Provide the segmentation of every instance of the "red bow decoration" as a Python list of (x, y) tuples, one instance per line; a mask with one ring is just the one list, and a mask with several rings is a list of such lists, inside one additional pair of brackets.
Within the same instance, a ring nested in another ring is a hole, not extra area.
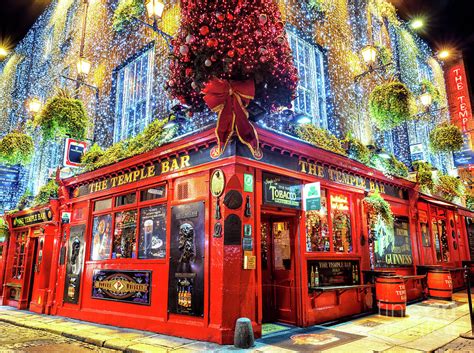
[(242, 143), (248, 146), (255, 158), (260, 159), (262, 155), (259, 145), (258, 135), (254, 127), (248, 119), (249, 115), (246, 108), (255, 95), (255, 86), (253, 80), (241, 81), (231, 81), (214, 78), (208, 82), (203, 90), (204, 96), (203, 98), (209, 108), (218, 114), (217, 126), (215, 130), (218, 142), (217, 149), (218, 156), (223, 153), (234, 131)]

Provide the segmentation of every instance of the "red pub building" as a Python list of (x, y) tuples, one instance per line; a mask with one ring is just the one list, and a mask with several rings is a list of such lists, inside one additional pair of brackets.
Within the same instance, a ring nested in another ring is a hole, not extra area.
[[(51, 201), (49, 206), (9, 215), (11, 240), (4, 284), (3, 304), (89, 321), (147, 330), (225, 344), (232, 342), (236, 318), (250, 317), (257, 335), (261, 334), (262, 323), (275, 322), (304, 326), (346, 318), (373, 310), (374, 277), (389, 271), (405, 281), (408, 301), (421, 299), (424, 294), (424, 274), (432, 265), (451, 270), (455, 289), (463, 286), (461, 261), (470, 259), (468, 238), (472, 238), (472, 213), (446, 201), (419, 193), (411, 181), (391, 177), (334, 153), (322, 150), (287, 136), (259, 129), (263, 158), (256, 161), (245, 146), (235, 141), (230, 143), (223, 155), (213, 160), (210, 152), (215, 143), (213, 129), (182, 139), (148, 153), (62, 181), (60, 201)], [(363, 202), (364, 196), (376, 190), (389, 202), (395, 217), (392, 230), (379, 223), (376, 235), (368, 226), (368, 215)], [(318, 185), (317, 210), (304, 211), (303, 198), (307, 186)]]

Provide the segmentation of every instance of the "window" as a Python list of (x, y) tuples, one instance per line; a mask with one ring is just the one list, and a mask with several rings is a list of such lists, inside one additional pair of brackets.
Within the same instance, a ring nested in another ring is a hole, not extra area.
[(293, 103), (294, 109), (297, 113), (305, 114), (311, 117), (315, 125), (325, 128), (328, 126), (327, 119), (326, 96), (326, 83), (324, 63), (324, 57), (322, 51), (316, 46), (302, 39), (291, 31), (288, 31), (289, 42), (293, 53), (293, 57), (300, 77), (299, 84), (297, 90), (297, 97)]
[[(143, 190), (138, 190), (122, 195), (96, 201), (94, 205), (90, 252), (90, 259), (94, 261), (114, 259), (164, 259), (166, 255), (166, 222), (167, 218), (166, 189), (166, 185), (159, 185)], [(139, 195), (147, 194), (148, 190), (160, 190), (159, 197), (157, 193), (152, 193), (153, 198), (144, 200), (141, 196), (139, 203), (137, 200)]]
[(152, 48), (147, 50), (126, 65), (119, 69), (116, 75), (116, 93), (115, 122), (114, 140), (117, 141), (132, 137), (143, 131), (150, 121), (151, 111), (151, 105), (150, 101), (151, 97), (152, 78), (154, 49)]
[(330, 252), (351, 253), (353, 249), (351, 219), (349, 197), (343, 194), (335, 193), (331, 193), (327, 190), (321, 189), (321, 203), (320, 210), (306, 212), (306, 246), (307, 252)]
[(45, 35), (45, 40), (43, 56), (44, 59), (48, 59), (51, 53), (53, 47), (54, 35), (54, 27), (51, 27), (47, 29)]
[(24, 263), (26, 246), (27, 238), (27, 230), (22, 232), (16, 233), (16, 238), (14, 242), (13, 241), (14, 247), (14, 253), (12, 269), (11, 275), (13, 279), (18, 279), (18, 280), (22, 279), (24, 271)]
[(431, 225), (432, 237), (435, 248), (436, 258), (438, 262), (450, 262), (450, 254), (448, 242), (448, 238), (446, 220), (446, 213), (442, 209), (431, 207)]

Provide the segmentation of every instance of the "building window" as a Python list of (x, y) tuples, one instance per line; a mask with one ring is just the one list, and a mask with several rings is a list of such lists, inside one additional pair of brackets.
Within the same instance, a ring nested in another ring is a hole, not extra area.
[(44, 59), (48, 59), (51, 53), (53, 47), (54, 37), (54, 27), (51, 27), (46, 30), (45, 38), (45, 42), (43, 56)]
[(16, 233), (15, 239), (12, 243), (14, 247), (14, 253), (12, 269), (12, 274), (11, 272), (12, 279), (18, 279), (18, 280), (22, 279), (24, 273), (25, 263), (24, 264), (25, 257), (27, 237), (27, 230), (22, 232)]
[(116, 82), (116, 92), (115, 123), (114, 140), (115, 142), (132, 137), (143, 131), (146, 126), (150, 123), (151, 117), (151, 93), (153, 70), (154, 49), (152, 48), (147, 50), (117, 71)]
[(316, 46), (302, 39), (291, 31), (288, 31), (288, 35), (290, 46), (292, 50), (294, 59), (300, 78), (297, 90), (297, 97), (293, 103), (294, 109), (297, 113), (305, 114), (311, 117), (314, 124), (320, 127), (327, 128), (326, 86), (326, 82), (323, 52)]
[[(166, 193), (166, 185), (162, 184), (147, 189), (137, 190), (130, 193), (109, 198), (95, 201), (93, 210), (93, 223), (90, 250), (90, 259), (94, 261), (103, 260), (132, 259), (166, 259), (166, 253), (167, 214)], [(162, 190), (156, 198), (144, 199), (137, 197), (151, 190)]]

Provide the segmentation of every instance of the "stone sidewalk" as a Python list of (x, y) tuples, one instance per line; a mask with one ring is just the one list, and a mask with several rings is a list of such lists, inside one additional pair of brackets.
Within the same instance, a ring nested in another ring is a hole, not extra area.
[[(262, 340), (257, 340), (255, 347), (248, 350), (240, 350), (233, 347), (162, 335), (150, 332), (127, 329), (91, 323), (55, 316), (40, 315), (26, 311), (21, 311), (8, 307), (0, 307), (0, 320), (20, 326), (46, 331), (95, 345), (126, 352), (160, 352), (186, 353), (207, 352), (337, 352), (385, 352), (389, 353), (406, 352), (432, 352), (446, 346), (451, 352), (456, 351), (447, 345), (459, 337), (459, 334), (471, 330), (466, 293), (455, 293), (453, 303), (449, 304), (433, 301), (428, 305), (422, 303), (411, 305), (407, 308), (407, 318), (393, 318), (377, 315), (371, 315), (337, 325), (327, 326), (316, 326), (304, 330), (291, 328), (282, 326), (281, 330), (264, 336)], [(302, 344), (293, 338), (303, 336), (310, 337), (311, 342)], [(464, 344), (463, 349), (474, 353), (474, 342)]]

